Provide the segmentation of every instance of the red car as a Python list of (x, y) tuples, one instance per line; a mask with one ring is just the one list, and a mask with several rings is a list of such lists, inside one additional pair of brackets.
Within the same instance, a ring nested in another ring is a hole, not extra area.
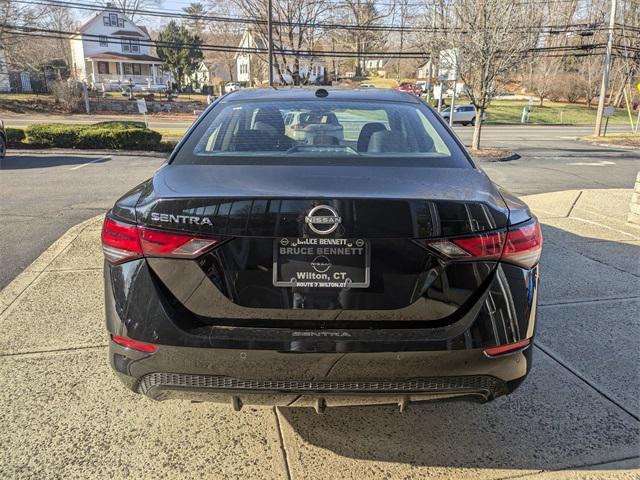
[(402, 82), (397, 89), (398, 90), (404, 92), (415, 94), (417, 94), (417, 87), (415, 84), (407, 82)]

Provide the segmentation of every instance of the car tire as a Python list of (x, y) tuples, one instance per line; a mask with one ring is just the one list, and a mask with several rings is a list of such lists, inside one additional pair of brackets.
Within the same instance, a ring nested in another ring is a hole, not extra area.
[(469, 122), (461, 122), (463, 126), (465, 126), (469, 125)]
[(5, 157), (7, 148), (6, 147), (6, 142), (3, 136), (0, 135), (0, 159)]
[(476, 121), (476, 117), (474, 116), (471, 121), (472, 122), (470, 122), (472, 126), (475, 126)]

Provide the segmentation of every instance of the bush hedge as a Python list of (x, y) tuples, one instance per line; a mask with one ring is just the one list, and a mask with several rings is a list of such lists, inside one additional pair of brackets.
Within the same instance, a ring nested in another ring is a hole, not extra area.
[(26, 128), (26, 143), (43, 148), (53, 148), (110, 149), (139, 150), (156, 150), (160, 147), (161, 137), (160, 133), (145, 128), (143, 122), (104, 122), (86, 126), (54, 124), (36, 124)]
[(25, 134), (24, 130), (15, 128), (6, 128), (7, 146), (12, 147), (18, 146), (25, 138)]

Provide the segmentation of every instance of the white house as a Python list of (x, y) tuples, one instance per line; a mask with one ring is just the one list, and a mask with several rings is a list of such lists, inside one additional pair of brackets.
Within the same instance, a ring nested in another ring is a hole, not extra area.
[(94, 88), (119, 89), (121, 84), (131, 84), (153, 86), (165, 85), (172, 80), (170, 73), (163, 70), (163, 62), (158, 57), (151, 55), (151, 39), (146, 28), (137, 26), (122, 13), (115, 9), (107, 8), (82, 24), (71, 38), (72, 66), (72, 75), (79, 80), (86, 81)]
[(191, 75), (185, 75), (183, 81), (183, 85), (190, 85), (196, 90), (200, 90), (204, 87), (210, 85), (211, 79), (211, 73), (210, 69), (204, 61), (202, 61)]
[(6, 61), (6, 57), (3, 49), (0, 46), (0, 92), (10, 92), (10, 84), (8, 66)]
[[(267, 55), (261, 54), (240, 52), (236, 56), (237, 78), (240, 83), (254, 84), (266, 81), (268, 68), (266, 59)], [(300, 76), (305, 79), (310, 83), (324, 83), (326, 78), (326, 62), (322, 59), (314, 57), (304, 58), (301, 59), (300, 70)], [(260, 33), (247, 29), (244, 33), (239, 45), (240, 48), (254, 49), (256, 48), (263, 49), (267, 49), (267, 43)], [(291, 57), (287, 65), (280, 65), (280, 70), (283, 74), (284, 83), (289, 84), (293, 84), (293, 79), (290, 74), (286, 73), (287, 69), (293, 70), (293, 58)], [(274, 66), (274, 82), (278, 84), (283, 82), (281, 82), (277, 63)], [(276, 58), (281, 59), (280, 54)]]
[(416, 75), (418, 79), (425, 79), (430, 80), (430, 74), (431, 76), (435, 75), (435, 71), (433, 68), (431, 60), (421, 63), (417, 68)]

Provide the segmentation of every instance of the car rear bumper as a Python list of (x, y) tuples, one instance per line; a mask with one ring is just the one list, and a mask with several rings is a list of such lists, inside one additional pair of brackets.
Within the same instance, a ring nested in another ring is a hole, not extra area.
[(238, 409), (245, 405), (266, 405), (314, 407), (320, 410), (332, 406), (384, 404), (397, 404), (403, 408), (410, 403), (448, 399), (464, 399), (485, 402), (511, 392), (527, 375), (531, 366), (531, 347), (505, 357), (489, 358), (480, 350), (437, 352), (336, 353), (295, 353), (257, 350), (211, 349), (161, 346), (154, 354), (139, 352), (111, 342), (109, 355), (112, 366), (125, 385), (132, 390), (156, 400), (185, 399), (227, 403)]
[[(192, 325), (182, 321), (180, 314), (153, 292), (152, 279), (143, 259), (119, 267), (119, 275), (112, 277), (109, 267), (105, 272), (105, 288), (107, 327), (109, 334), (157, 345), (156, 353), (145, 353), (111, 342), (109, 360), (121, 380), (132, 390), (157, 400), (180, 398), (228, 403), (237, 408), (244, 404), (292, 406), (314, 406), (319, 410), (327, 406), (378, 404), (396, 404), (456, 398), (488, 401), (512, 391), (527, 375), (531, 366), (531, 346), (511, 354), (490, 358), (483, 352), (488, 348), (515, 343), (534, 336), (538, 269), (528, 270), (501, 264), (486, 288), (462, 314), (450, 322), (363, 322), (363, 328), (346, 329), (329, 323), (323, 328), (307, 328), (303, 326), (280, 326), (271, 319), (260, 324), (216, 325)], [(142, 290), (146, 295), (137, 297), (122, 285), (150, 283)]]

